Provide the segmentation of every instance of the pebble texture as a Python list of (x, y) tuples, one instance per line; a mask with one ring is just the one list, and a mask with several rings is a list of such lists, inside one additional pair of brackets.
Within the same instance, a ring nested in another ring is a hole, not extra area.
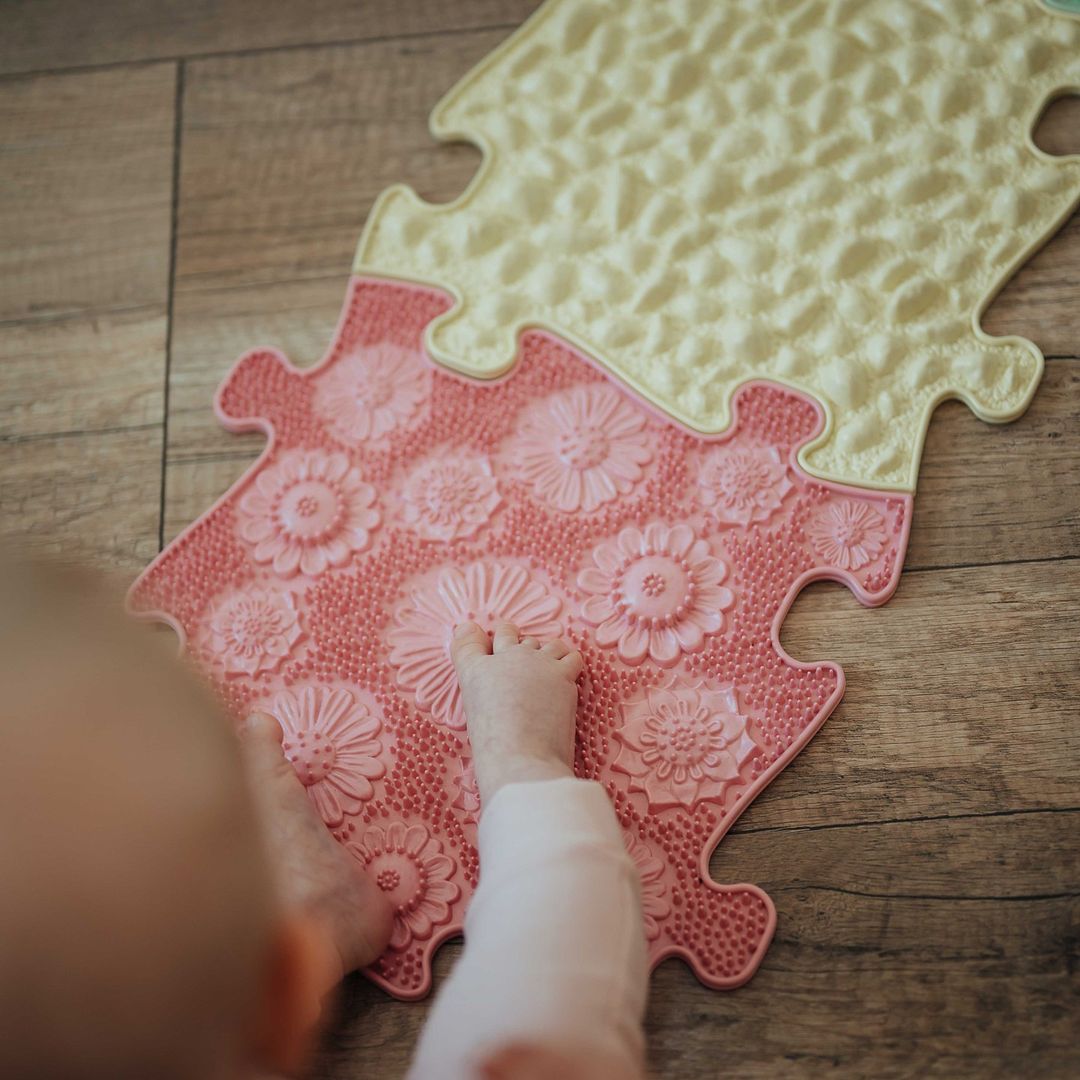
[(841, 698), (844, 674), (834, 663), (797, 664), (779, 647), (779, 628), (798, 590), (815, 578), (840, 580), (866, 605), (882, 604), (897, 586), (911, 517), (911, 496), (820, 482), (801, 471), (795, 454), (823, 425), (816, 403), (782, 386), (757, 381), (738, 390), (728, 433), (706, 437), (663, 417), (573, 348), (540, 331), (523, 335), (520, 362), (503, 380), (465, 380), (428, 360), (421, 343), (424, 327), (450, 307), (450, 297), (424, 287), (356, 277), (329, 353), (318, 367), (300, 372), (274, 351), (259, 349), (241, 358), (216, 396), (218, 415), (231, 430), (262, 430), (270, 437), (265, 453), (219, 502), (166, 548), (131, 588), (130, 609), (169, 622), (237, 720), (258, 707), (279, 718), (286, 753), (328, 829), (366, 867), (397, 909), (393, 940), (369, 976), (399, 998), (420, 997), (430, 989), (432, 952), (460, 928), (477, 877), (476, 826), (479, 803), (448, 640), (457, 621), (511, 619), (527, 634), (567, 636), (586, 658), (579, 694), (576, 771), (605, 785), (640, 873), (651, 961), (681, 955), (710, 987), (734, 987), (751, 977), (767, 946), (776, 920), (772, 902), (754, 885), (719, 886), (709, 877), (709, 856), (736, 818), (807, 742)]
[(430, 355), (460, 371), (487, 378), (509, 370), (525, 329), (543, 327), (607, 366), (668, 414), (705, 433), (728, 430), (735, 394), (745, 381), (763, 376), (811, 394), (826, 409), (826, 430), (801, 451), (800, 462), (811, 475), (857, 485), (914, 491), (928, 415), (943, 398), (960, 397), (982, 420), (1012, 420), (1025, 409), (1039, 381), (1043, 356), (1027, 339), (987, 337), (978, 327), (979, 314), (1016, 266), (1051, 235), (1080, 199), (1080, 157), (1052, 158), (1034, 148), (1029, 133), (1046, 101), (1062, 89), (1080, 87), (1080, 19), (1034, 0), (551, 0), (437, 105), (430, 124), (436, 137), (471, 141), (484, 151), (484, 163), (464, 196), (448, 206), (426, 205), (404, 186), (388, 189), (374, 207), (359, 246), (356, 271), (426, 282), (451, 292), (456, 303), (426, 331)]

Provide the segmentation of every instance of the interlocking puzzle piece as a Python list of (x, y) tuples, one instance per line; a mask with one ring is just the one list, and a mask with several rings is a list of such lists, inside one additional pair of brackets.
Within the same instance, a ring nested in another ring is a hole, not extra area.
[(376, 202), (359, 246), (355, 270), (429, 283), (450, 291), (457, 302), (428, 328), (425, 344), (433, 357), (463, 372), (488, 377), (508, 370), (521, 332), (544, 327), (610, 368), (639, 393), (689, 426), (708, 433), (728, 429), (733, 397), (747, 380), (763, 376), (809, 393), (826, 406), (826, 428), (801, 451), (800, 462), (812, 475), (858, 485), (914, 490), (928, 416), (942, 399), (958, 396), (983, 420), (1011, 420), (1026, 408), (1041, 375), (1042, 355), (1027, 339), (988, 337), (979, 327), (981, 311), (1017, 266), (1063, 222), (1080, 198), (1080, 157), (1054, 158), (1034, 148), (1029, 131), (1047, 102), (1060, 91), (1080, 91), (1080, 20), (1031, 0), (664, 0), (551, 0), (441, 100), (431, 118), (434, 136), (476, 143), (485, 160), (465, 194), (447, 206), (424, 205), (407, 187), (392, 187)]
[(393, 941), (369, 975), (397, 997), (420, 997), (430, 988), (432, 952), (459, 929), (477, 877), (476, 822), (479, 803), (447, 641), (455, 622), (509, 618), (531, 634), (564, 633), (583, 652), (576, 771), (606, 786), (641, 874), (651, 960), (682, 955), (710, 987), (736, 987), (752, 975), (771, 937), (776, 912), (768, 898), (753, 885), (720, 886), (708, 874), (709, 855), (736, 818), (807, 742), (843, 695), (843, 673), (834, 663), (797, 663), (780, 648), (779, 628), (797, 593), (812, 579), (842, 581), (867, 606), (885, 602), (898, 582), (911, 514), (910, 496), (848, 488), (807, 477), (794, 457), (824, 422), (819, 406), (784, 387), (749, 383), (735, 396), (733, 428), (721, 438), (698, 435), (654, 412), (574, 350), (540, 331), (523, 336), (521, 362), (501, 381), (468, 380), (431, 364), (421, 348), (422, 329), (449, 306), (449, 297), (421, 287), (354, 278), (331, 349), (318, 367), (300, 372), (273, 350), (252, 351), (239, 361), (214, 399), (219, 416), (231, 430), (262, 429), (270, 439), (262, 456), (220, 501), (166, 548), (131, 588), (131, 610), (168, 621), (236, 719), (259, 707), (280, 719), (287, 753), (328, 828), (369, 869), (397, 908)]

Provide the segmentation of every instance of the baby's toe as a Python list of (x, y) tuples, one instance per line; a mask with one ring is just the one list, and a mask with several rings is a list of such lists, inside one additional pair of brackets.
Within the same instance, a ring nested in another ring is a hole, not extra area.
[(282, 730), (278, 721), (268, 713), (257, 711), (247, 716), (240, 729), (241, 738), (250, 743), (275, 744), (279, 749), (283, 738)]
[(262, 779), (283, 774), (292, 774), (293, 768), (286, 759), (282, 745), (283, 733), (277, 719), (265, 713), (255, 712), (248, 716), (239, 728), (241, 752), (246, 766), (256, 784)]
[(562, 639), (554, 639), (546, 642), (541, 648), (541, 652), (556, 659), (560, 659), (567, 655), (569, 651), (569, 647)]
[(451, 643), (451, 658), (455, 665), (459, 665), (463, 661), (473, 656), (486, 655), (490, 652), (491, 642), (486, 632), (474, 622), (465, 622), (455, 627)]
[(576, 679), (583, 669), (584, 665), (583, 657), (579, 651), (575, 649), (567, 652), (558, 662), (564, 667), (571, 678)]
[(500, 621), (495, 625), (493, 637), (493, 651), (498, 653), (519, 643), (519, 631), (516, 625), (507, 621)]

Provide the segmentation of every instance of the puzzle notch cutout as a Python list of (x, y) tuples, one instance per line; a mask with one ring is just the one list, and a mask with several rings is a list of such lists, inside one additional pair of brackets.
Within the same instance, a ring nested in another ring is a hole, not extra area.
[(467, 192), (450, 205), (427, 205), (401, 185), (385, 191), (371, 211), (354, 269), (439, 286), (456, 298), (426, 333), (427, 351), (447, 366), (484, 378), (500, 374), (513, 362), (520, 333), (542, 326), (597, 359), (668, 414), (705, 433), (727, 430), (733, 397), (748, 378), (768, 378), (808, 393), (826, 406), (827, 428), (801, 451), (800, 462), (810, 474), (848, 484), (914, 491), (928, 418), (939, 401), (958, 396), (984, 421), (1012, 420), (1026, 408), (1042, 374), (1042, 354), (1029, 340), (983, 334), (978, 317), (1009, 276), (1066, 219), (1080, 199), (1080, 157), (1046, 156), (1031, 143), (1030, 128), (1052, 96), (1080, 88), (1080, 20), (1031, 0), (939, 0), (935, 4), (889, 0), (725, 0), (551, 0), (444, 97), (432, 114), (435, 137), (474, 143), (485, 157)]
[(767, 896), (753, 885), (718, 885), (709, 878), (708, 857), (734, 820), (809, 740), (841, 698), (844, 675), (834, 663), (796, 663), (779, 646), (779, 627), (796, 594), (810, 579), (829, 578), (845, 583), (865, 605), (884, 603), (898, 582), (911, 514), (910, 496), (841, 487), (805, 476), (794, 455), (823, 423), (818, 406), (786, 388), (755, 382), (739, 391), (732, 430), (723, 437), (701, 437), (657, 413), (576, 351), (542, 332), (526, 334), (519, 363), (499, 382), (469, 380), (435, 366), (422, 351), (422, 329), (450, 304), (447, 296), (416, 286), (353, 278), (333, 344), (319, 366), (300, 372), (274, 351), (256, 350), (238, 360), (214, 400), (220, 418), (233, 430), (262, 429), (270, 438), (263, 455), (221, 500), (165, 549), (131, 588), (132, 611), (170, 622), (235, 719), (259, 707), (283, 724), (286, 751), (327, 827), (372, 873), (396, 906), (394, 940), (368, 975), (398, 998), (420, 997), (430, 988), (432, 952), (459, 928), (478, 873), (475, 829), (479, 804), (447, 641), (456, 621), (509, 618), (529, 634), (565, 634), (584, 654), (575, 771), (605, 785), (641, 875), (651, 962), (679, 954), (712, 987), (737, 987), (754, 972), (773, 932), (775, 911)]

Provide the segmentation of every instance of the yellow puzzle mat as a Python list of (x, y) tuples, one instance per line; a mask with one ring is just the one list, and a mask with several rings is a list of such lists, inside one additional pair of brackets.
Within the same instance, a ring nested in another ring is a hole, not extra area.
[(478, 144), (485, 160), (467, 191), (452, 204), (432, 206), (401, 185), (385, 191), (373, 209), (358, 250), (355, 271), (437, 285), (455, 296), (456, 305), (427, 328), (426, 345), (437, 360), (471, 375), (492, 377), (508, 371), (524, 328), (544, 327), (592, 355), (665, 411), (702, 432), (727, 429), (735, 390), (750, 378), (768, 377), (814, 395), (828, 411), (827, 428), (799, 457), (804, 468), (822, 478), (857, 485), (913, 490), (928, 417), (940, 400), (959, 396), (984, 420), (1011, 420), (1027, 406), (1041, 374), (1042, 353), (1025, 338), (990, 338), (979, 329), (979, 314), (1017, 265), (1052, 234), (1080, 199), (1080, 156), (1052, 157), (1033, 147), (1029, 132), (1049, 99), (1080, 88), (1080, 19), (1031, 0), (550, 0), (526, 24), (457, 85), (435, 108), (430, 126), (438, 138)]

